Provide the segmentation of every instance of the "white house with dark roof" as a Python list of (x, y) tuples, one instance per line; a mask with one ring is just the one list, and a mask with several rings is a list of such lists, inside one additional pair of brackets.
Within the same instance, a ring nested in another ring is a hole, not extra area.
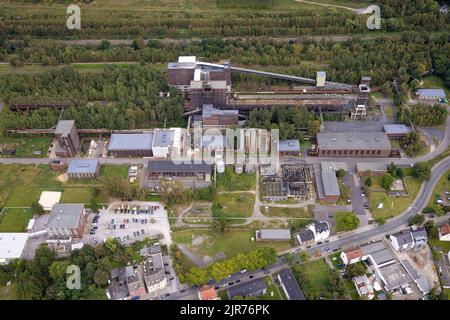
[(296, 237), (297, 241), (301, 244), (306, 244), (314, 242), (323, 241), (327, 239), (330, 235), (330, 227), (328, 222), (324, 221), (320, 221), (314, 220), (315, 221), (308, 225), (298, 233), (297, 233)]
[(397, 251), (403, 251), (413, 249), (417, 250), (422, 248), (426, 245), (427, 241), (427, 235), (426, 230), (422, 227), (417, 228), (413, 228), (402, 230), (389, 236), (389, 239), (393, 247)]

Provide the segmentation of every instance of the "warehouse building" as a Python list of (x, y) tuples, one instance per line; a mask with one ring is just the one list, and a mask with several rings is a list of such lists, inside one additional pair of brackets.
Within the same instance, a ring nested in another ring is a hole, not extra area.
[(91, 179), (97, 177), (99, 173), (100, 164), (98, 159), (71, 159), (69, 165), (67, 172), (69, 179)]
[(202, 115), (196, 115), (192, 116), (192, 125), (196, 121), (201, 121), (203, 128), (225, 128), (231, 126), (239, 126), (239, 114), (238, 110), (224, 110), (215, 108), (210, 104), (207, 105), (203, 105), (202, 111)]
[(411, 130), (410, 128), (402, 124), (387, 124), (383, 126), (383, 131), (387, 134), (388, 138), (393, 139), (401, 139), (405, 137)]
[(22, 258), (23, 252), (28, 240), (28, 233), (0, 233), (0, 265), (9, 263), (11, 260)]
[(350, 132), (346, 133), (340, 132), (325, 132), (317, 134), (317, 155), (321, 157), (339, 157), (348, 158), (355, 157), (359, 158), (368, 157), (386, 158), (390, 156), (391, 150), (391, 145), (386, 133), (368, 132)]
[(224, 107), (227, 103), (227, 82), (222, 80), (210, 81), (205, 81), (202, 80), (198, 81), (191, 81), (189, 87), (189, 93), (187, 99), (187, 103), (189, 107), (196, 108), (200, 108), (207, 104), (212, 105), (216, 107)]
[(211, 182), (211, 177), (212, 165), (203, 162), (198, 164), (192, 163), (187, 164), (185, 163), (176, 164), (170, 160), (149, 160), (147, 168), (147, 185), (152, 188), (159, 186), (160, 180), (163, 179), (169, 180), (176, 179), (181, 182), (182, 182), (185, 187), (198, 188), (205, 188), (209, 186)]
[(305, 297), (303, 293), (300, 288), (298, 283), (290, 268), (286, 268), (281, 270), (278, 274), (278, 279), (280, 283), (284, 293), (287, 298), (287, 300), (305, 300)]
[(108, 147), (108, 154), (112, 156), (121, 157), (149, 157), (153, 156), (152, 151), (153, 133), (144, 133), (140, 134), (112, 134)]
[(445, 99), (446, 97), (445, 91), (441, 88), (436, 88), (432, 89), (418, 89), (416, 93), (417, 99), (420, 100), (431, 100), (433, 101), (441, 99)]

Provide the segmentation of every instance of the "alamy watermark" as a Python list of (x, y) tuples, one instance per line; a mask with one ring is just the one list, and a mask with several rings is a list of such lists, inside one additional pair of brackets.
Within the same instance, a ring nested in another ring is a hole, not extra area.
[(365, 9), (363, 13), (366, 13), (371, 14), (368, 18), (366, 22), (366, 25), (369, 30), (380, 30), (381, 28), (381, 11), (379, 6), (377, 5), (370, 5)]
[(66, 12), (69, 16), (67, 18), (66, 23), (66, 27), (70, 30), (80, 30), (81, 28), (81, 10), (79, 6), (77, 5), (72, 4), (67, 7)]
[(80, 289), (81, 289), (81, 276), (80, 267), (76, 265), (69, 265), (66, 270), (66, 274), (68, 275), (66, 281), (66, 286), (69, 290)]

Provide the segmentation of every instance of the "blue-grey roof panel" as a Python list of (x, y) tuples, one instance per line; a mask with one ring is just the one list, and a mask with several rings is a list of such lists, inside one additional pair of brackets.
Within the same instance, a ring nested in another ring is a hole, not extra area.
[(419, 89), (417, 90), (417, 94), (424, 97), (436, 97), (445, 98), (446, 96), (444, 90), (441, 88), (438, 88), (434, 89)]
[(72, 159), (70, 162), (67, 173), (71, 174), (82, 173), (86, 173), (88, 174), (93, 173), (91, 174), (96, 173), (99, 164), (99, 160), (97, 159)]
[(151, 150), (152, 147), (153, 135), (152, 133), (144, 133), (142, 134), (112, 134), (111, 137), (108, 148), (108, 150)]

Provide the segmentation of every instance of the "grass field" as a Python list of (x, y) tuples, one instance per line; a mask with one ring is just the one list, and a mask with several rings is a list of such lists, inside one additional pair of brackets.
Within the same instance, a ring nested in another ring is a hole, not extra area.
[(223, 233), (217, 233), (212, 231), (196, 230), (185, 230), (172, 233), (173, 242), (182, 244), (189, 248), (193, 253), (200, 257), (206, 256), (213, 257), (220, 252), (224, 252), (227, 258), (235, 256), (240, 253), (247, 252), (265, 246), (273, 247), (277, 252), (291, 248), (289, 242), (259, 242), (251, 241), (251, 238), (256, 236), (252, 230), (233, 230)]
[[(4, 206), (11, 207), (25, 207), (30, 206), (32, 202), (38, 200), (39, 196), (42, 191), (62, 191), (62, 196), (61, 201), (66, 203), (71, 202), (89, 203), (94, 195), (95, 188), (101, 188), (101, 183), (99, 179), (79, 180), (71, 180), (63, 182), (57, 180), (58, 173), (54, 172), (46, 165), (22, 165), (13, 164), (9, 165), (0, 165), (0, 207)], [(127, 166), (102, 166), (100, 172), (100, 176), (108, 176), (117, 175), (126, 178), (127, 174)], [(100, 203), (107, 202), (107, 196), (100, 191), (95, 200)]]
[(427, 206), (432, 206), (436, 204), (437, 204), (437, 200), (440, 196), (441, 191), (447, 192), (445, 191), (450, 191), (450, 182), (448, 178), (450, 174), (450, 170), (448, 170), (439, 180), (434, 189)]
[(314, 217), (314, 214), (312, 208), (298, 208), (280, 207), (276, 207), (270, 206), (268, 207), (269, 211), (265, 210), (265, 207), (261, 207), (261, 213), (269, 217), (278, 217), (299, 218), (307, 218), (309, 219)]
[[(398, 215), (408, 208), (408, 206), (412, 203), (420, 189), (421, 184), (412, 176), (406, 176), (404, 180), (407, 186), (408, 191), (408, 195), (404, 197), (389, 197), (386, 192), (380, 191), (370, 191), (370, 189), (368, 193), (369, 201), (369, 207), (371, 212), (374, 219), (379, 218), (390, 218)], [(378, 206), (381, 202), (383, 204), (383, 208), (378, 208)]]
[(277, 286), (271, 278), (272, 277), (268, 276), (264, 278), (265, 281), (267, 286), (267, 290), (266, 294), (263, 295), (258, 297), (258, 300), (283, 300), (283, 299), (280, 294), (280, 290), (282, 290), (281, 288)]
[(29, 221), (32, 217), (32, 215), (29, 209), (12, 208), (10, 209), (5, 209), (5, 211), (0, 217), (0, 232), (24, 232), (27, 226)]
[(437, 239), (429, 239), (429, 244), (433, 247), (439, 248), (441, 250), (445, 253), (446, 253), (450, 252), (450, 242), (448, 241), (440, 241)]
[(255, 174), (244, 174), (246, 173), (238, 174), (235, 173), (232, 166), (227, 166), (224, 173), (217, 174), (217, 192), (228, 191), (247, 191), (255, 189), (255, 183), (256, 179)]
[[(48, 149), (53, 138), (47, 137), (28, 137), (18, 138), (4, 137), (0, 137), (0, 148), (16, 149), (16, 153), (13, 157), (25, 158), (34, 157), (32, 158), (46, 157)], [(32, 153), (36, 151), (38, 153)]]
[(226, 194), (218, 194), (216, 197), (215, 202), (221, 206), (221, 211), (226, 217), (231, 218), (236, 218), (240, 221), (242, 220), (238, 218), (245, 218), (250, 217), (253, 211), (254, 204), (255, 198), (253, 194), (249, 193), (230, 193)]
[(299, 284), (307, 299), (317, 299), (327, 292), (331, 291), (331, 286), (329, 278), (331, 273), (331, 271), (329, 267), (326, 263), (324, 259), (321, 259), (294, 266), (294, 272), (301, 275), (296, 278), (299, 280)]

